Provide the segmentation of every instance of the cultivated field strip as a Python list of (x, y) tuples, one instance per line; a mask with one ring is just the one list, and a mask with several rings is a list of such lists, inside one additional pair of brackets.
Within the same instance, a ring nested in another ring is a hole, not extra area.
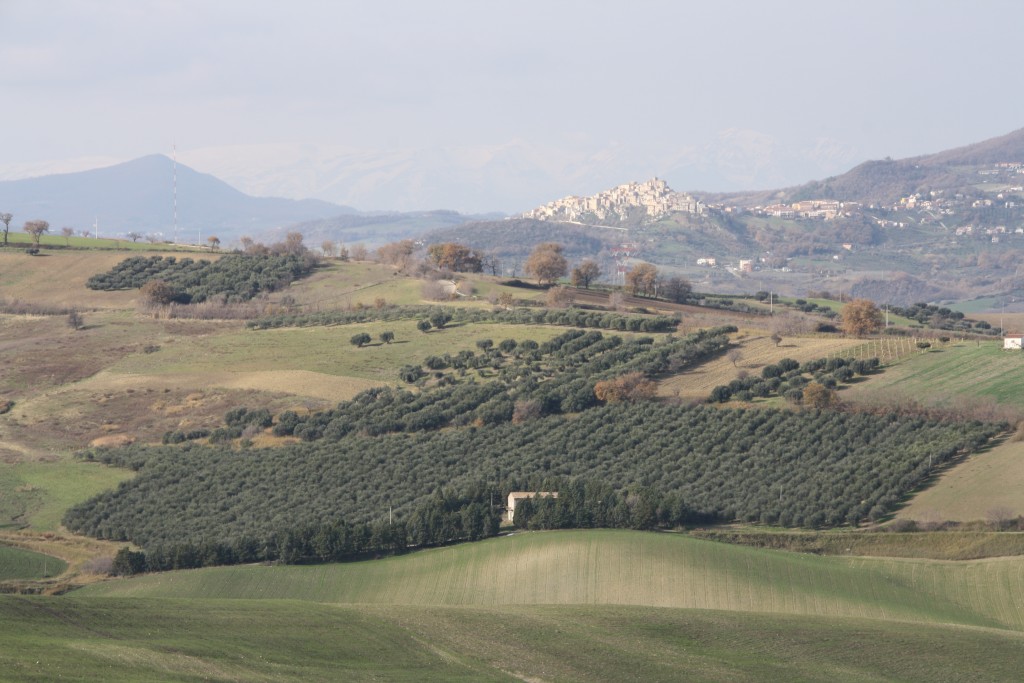
[(758, 549), (699, 540), (677, 535), (618, 531), (528, 533), (368, 562), (310, 566), (232, 567), (162, 573), (88, 587), (81, 594), (110, 596), (293, 599), (350, 604), (467, 605), (491, 606), (544, 604), (579, 605), (630, 605), (952, 623), (1024, 630), (1024, 560), (1017, 558), (955, 563), (938, 561), (824, 557)]

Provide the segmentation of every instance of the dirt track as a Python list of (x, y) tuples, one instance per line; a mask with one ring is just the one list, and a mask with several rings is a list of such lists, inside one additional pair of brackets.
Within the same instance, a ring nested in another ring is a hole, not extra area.
[[(747, 319), (764, 320), (764, 317), (755, 314), (725, 309), (717, 309), (685, 304), (678, 304), (660, 300), (628, 295), (623, 295), (622, 302), (623, 306), (670, 312), (675, 313), (710, 315), (721, 314)], [(609, 294), (590, 290), (575, 289), (574, 293), (575, 301), (578, 303), (608, 306), (609, 300)]]

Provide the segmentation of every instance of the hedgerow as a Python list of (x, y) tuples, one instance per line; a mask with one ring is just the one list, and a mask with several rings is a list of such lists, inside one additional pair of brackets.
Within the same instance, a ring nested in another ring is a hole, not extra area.
[(636, 332), (667, 332), (676, 329), (679, 321), (673, 317), (663, 316), (629, 315), (580, 309), (535, 309), (519, 308), (506, 310), (500, 309), (491, 310), (421, 305), (366, 307), (354, 310), (344, 310), (274, 315), (247, 322), (247, 327), (258, 330), (285, 327), (308, 327), (412, 319), (429, 320), (440, 312), (450, 316), (449, 321), (474, 323), (487, 322), (533, 325), (549, 325)]

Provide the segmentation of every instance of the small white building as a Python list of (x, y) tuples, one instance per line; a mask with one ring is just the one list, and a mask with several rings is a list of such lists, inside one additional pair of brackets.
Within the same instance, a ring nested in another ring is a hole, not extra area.
[(1009, 335), (1004, 337), (1004, 344), (1003, 348), (1006, 350), (1020, 350), (1024, 349), (1024, 335)]
[(510, 492), (508, 496), (507, 505), (507, 518), (509, 522), (513, 522), (515, 509), (518, 502), (522, 500), (541, 497), (545, 497), (558, 498), (558, 492), (520, 492)]

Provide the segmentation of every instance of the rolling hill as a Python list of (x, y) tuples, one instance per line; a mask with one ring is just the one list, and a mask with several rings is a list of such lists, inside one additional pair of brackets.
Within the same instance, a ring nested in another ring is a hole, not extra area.
[(976, 183), (978, 178), (976, 167), (1008, 162), (1024, 162), (1024, 127), (1008, 134), (973, 144), (932, 154), (898, 160), (889, 159), (865, 161), (844, 174), (798, 186), (767, 191), (730, 193), (704, 196), (710, 201), (717, 201), (744, 206), (818, 198), (833, 198), (870, 204), (892, 205), (904, 197), (925, 188), (929, 190), (947, 190)]

